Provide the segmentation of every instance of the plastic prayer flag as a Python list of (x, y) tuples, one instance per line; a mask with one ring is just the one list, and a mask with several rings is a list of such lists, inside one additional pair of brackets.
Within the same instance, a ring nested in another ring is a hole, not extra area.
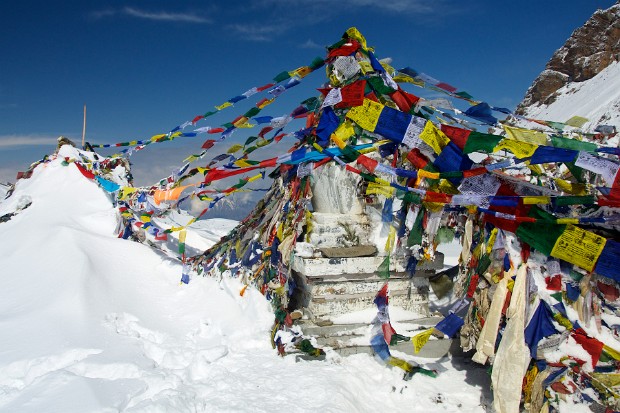
[(111, 181), (105, 179), (99, 176), (95, 176), (95, 178), (98, 182), (102, 188), (108, 192), (114, 192), (119, 190), (121, 186)]
[(168, 190), (155, 190), (153, 197), (156, 204), (158, 205), (162, 202), (173, 200), (177, 200), (185, 189), (194, 185), (187, 185)]
[(414, 352), (417, 354), (424, 346), (428, 341), (433, 332), (434, 328), (432, 327), (420, 333), (419, 333), (412, 337), (411, 340), (413, 344)]

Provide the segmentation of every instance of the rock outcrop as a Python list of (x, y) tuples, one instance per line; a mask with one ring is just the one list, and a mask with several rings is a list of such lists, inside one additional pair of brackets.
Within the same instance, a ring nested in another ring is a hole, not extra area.
[(620, 0), (615, 5), (605, 10), (597, 10), (589, 20), (581, 27), (575, 30), (563, 46), (557, 50), (547, 64), (545, 69), (535, 80), (528, 90), (523, 100), (517, 108), (517, 113), (524, 114), (527, 107), (538, 105), (549, 105), (556, 99), (556, 91), (570, 82), (581, 82), (591, 79), (615, 61), (620, 61)]

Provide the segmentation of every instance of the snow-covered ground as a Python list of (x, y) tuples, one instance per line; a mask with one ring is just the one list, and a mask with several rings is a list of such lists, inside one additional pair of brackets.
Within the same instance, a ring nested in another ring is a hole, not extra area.
[[(269, 305), (257, 291), (250, 289), (241, 297), (241, 284), (235, 279), (193, 278), (188, 285), (180, 284), (181, 263), (147, 246), (116, 238), (117, 214), (108, 195), (91, 181), (84, 178), (72, 163), (64, 167), (58, 159), (37, 167), (31, 179), (18, 181), (14, 194), (0, 203), (0, 215), (16, 213), (0, 226), (0, 412), (226, 412), (230, 411), (275, 412), (354, 412), (398, 411), (415, 412), (443, 411), (454, 412), (481, 412), (482, 387), (477, 379), (484, 369), (463, 364), (463, 360), (447, 357), (439, 360), (417, 359), (421, 363), (440, 372), (437, 378), (418, 375), (405, 382), (400, 369), (391, 369), (367, 354), (344, 358), (329, 353), (326, 361), (295, 361), (295, 357), (278, 357), (268, 341), (273, 315)], [(214, 241), (230, 223), (205, 221), (199, 225), (207, 244)], [(64, 146), (63, 156), (75, 157), (74, 149)]]
[(620, 129), (620, 62), (614, 62), (593, 78), (583, 82), (571, 82), (557, 91), (557, 99), (549, 105), (530, 106), (527, 110), (526, 116), (531, 118), (561, 122), (565, 122), (574, 116), (584, 117), (590, 120), (582, 128), (587, 131), (593, 131), (597, 125), (602, 124), (616, 126), (616, 129)]

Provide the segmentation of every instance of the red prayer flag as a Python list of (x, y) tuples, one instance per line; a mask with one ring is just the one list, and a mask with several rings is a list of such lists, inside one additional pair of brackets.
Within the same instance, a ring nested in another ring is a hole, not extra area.
[(269, 88), (275, 86), (275, 83), (270, 83), (268, 84), (267, 84), (263, 86), (257, 88), (258, 93), (259, 92)]
[(202, 146), (202, 149), (208, 149), (214, 146), (214, 145), (216, 141), (214, 140), (209, 139), (204, 142)]
[(597, 339), (588, 337), (583, 329), (580, 328), (575, 330), (571, 333), (571, 337), (587, 351), (591, 355), (592, 359), (592, 367), (596, 366), (598, 362), (603, 349), (604, 344)]
[(354, 40), (350, 40), (350, 42), (346, 43), (342, 46), (336, 49), (331, 50), (328, 54), (328, 59), (330, 59), (339, 56), (348, 56), (356, 52), (360, 48), (360, 44)]
[(342, 88), (341, 89), (342, 101), (334, 106), (337, 108), (346, 108), (350, 107), (361, 106), (363, 103), (366, 84), (366, 80), (362, 79), (357, 81)]
[(95, 179), (95, 175), (91, 172), (78, 163), (76, 161), (75, 165), (82, 174), (87, 178), (93, 180), (91, 179)]
[(416, 169), (422, 169), (428, 164), (428, 160), (417, 148), (413, 148), (407, 155), (407, 160), (409, 160), (413, 165)]
[(458, 89), (446, 83), (442, 82), (441, 82), (436, 85), (436, 86), (449, 92), (453, 93)]
[(357, 163), (365, 167), (369, 172), (373, 173), (378, 164), (378, 161), (368, 157), (368, 156), (364, 155), (360, 155), (357, 159)]
[(420, 98), (403, 90), (399, 88), (399, 89), (394, 92), (390, 95), (391, 98), (401, 111), (408, 113), (414, 105), (418, 102)]
[(464, 150), (464, 148), (471, 131), (466, 129), (460, 128), (443, 124), (441, 126), (441, 131), (448, 136), (450, 140), (454, 143), (462, 150)]

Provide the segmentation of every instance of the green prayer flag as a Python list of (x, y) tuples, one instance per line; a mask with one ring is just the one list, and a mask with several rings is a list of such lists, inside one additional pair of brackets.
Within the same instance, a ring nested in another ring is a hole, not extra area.
[(389, 265), (390, 267), (390, 256), (388, 255), (379, 266), (377, 269), (377, 272), (379, 277), (384, 279), (388, 279), (390, 276)]
[(312, 70), (315, 70), (321, 67), (324, 63), (324, 59), (321, 57), (315, 57), (309, 66)]
[(381, 77), (370, 77), (366, 80), (368, 85), (369, 83), (373, 90), (379, 94), (380, 94), (384, 95), (393, 93), (396, 90), (392, 88), (388, 86), (387, 86)]
[(466, 99), (473, 99), (473, 96), (468, 93), (464, 91), (460, 91), (460, 92), (455, 93), (455, 95)]
[(591, 195), (586, 196), (567, 196), (557, 197), (555, 200), (555, 206), (578, 205), (591, 205), (597, 202), (596, 196)]
[(356, 150), (348, 145), (341, 149), (343, 150), (342, 151), (343, 156), (347, 162), (352, 162), (354, 161), (361, 155), (359, 151)]
[(425, 211), (425, 209), (421, 208), (411, 229), (409, 235), (407, 242), (407, 246), (410, 247), (414, 245), (422, 245), (422, 238), (423, 232), (422, 223)]
[(551, 136), (551, 142), (553, 147), (575, 150), (590, 152), (596, 151), (597, 145), (589, 142), (581, 141), (575, 139), (571, 139), (555, 136)]
[(290, 78), (290, 75), (288, 71), (284, 71), (280, 73), (277, 76), (273, 78), (273, 81), (277, 83), (287, 79)]
[(469, 135), (465, 144), (463, 151), (464, 154), (467, 154), (475, 152), (492, 153), (494, 149), (503, 138), (502, 136), (488, 134), (472, 131)]
[(549, 224), (539, 223), (522, 223), (517, 229), (516, 234), (518, 238), (546, 256), (550, 256), (555, 244), (557, 240), (565, 230), (566, 225)]
[(249, 118), (251, 118), (259, 113), (260, 113), (261, 109), (256, 107), (253, 107), (247, 111), (243, 116)]

